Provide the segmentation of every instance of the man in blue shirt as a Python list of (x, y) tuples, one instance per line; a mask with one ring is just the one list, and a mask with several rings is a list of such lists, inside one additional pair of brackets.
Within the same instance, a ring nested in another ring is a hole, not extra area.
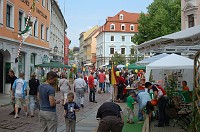
[(41, 126), (41, 130), (39, 131), (43, 132), (45, 131), (52, 132), (56, 132), (57, 130), (57, 119), (56, 108), (56, 104), (59, 104), (60, 102), (60, 100), (56, 101), (55, 98), (55, 90), (53, 86), (56, 83), (57, 79), (57, 74), (55, 72), (51, 71), (47, 73), (47, 79), (45, 83), (40, 85), (39, 87), (38, 94), (38, 98), (40, 102), (40, 107), (39, 118)]

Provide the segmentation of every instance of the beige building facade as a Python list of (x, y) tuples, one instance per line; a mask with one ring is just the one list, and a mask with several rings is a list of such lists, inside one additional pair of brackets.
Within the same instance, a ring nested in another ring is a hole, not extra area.
[(83, 32), (81, 33), (79, 38), (80, 42), (80, 46), (79, 59), (81, 65), (83, 66), (85, 64), (93, 63), (93, 65), (96, 61), (96, 39), (98, 26), (95, 26), (85, 32)]
[(181, 0), (181, 11), (182, 9), (181, 16), (181, 29), (183, 30), (188, 28), (193, 27), (197, 25), (200, 25), (200, 0)]

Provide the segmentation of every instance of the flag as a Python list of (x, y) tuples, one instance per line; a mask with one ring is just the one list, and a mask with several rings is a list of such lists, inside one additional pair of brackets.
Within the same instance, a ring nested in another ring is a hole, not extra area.
[(117, 84), (116, 75), (113, 63), (112, 65), (111, 72), (111, 84), (113, 85)]
[(28, 26), (27, 25), (27, 29), (24, 30), (23, 33), (19, 34), (22, 36), (23, 40), (24, 40), (28, 37), (32, 30), (32, 27)]
[(28, 23), (25, 29), (25, 30), (22, 31), (18, 36), (18, 37), (22, 36), (23, 41), (24, 40), (31, 34), (33, 23), (35, 22), (36, 18), (34, 17), (30, 17), (28, 21), (27, 19)]

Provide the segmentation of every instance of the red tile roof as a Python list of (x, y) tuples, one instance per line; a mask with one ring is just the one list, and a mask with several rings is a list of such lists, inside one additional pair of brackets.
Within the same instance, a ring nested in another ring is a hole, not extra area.
[[(139, 23), (137, 21), (140, 16), (140, 13), (133, 13), (127, 12), (123, 10), (121, 11), (113, 17), (109, 17), (107, 18), (107, 22), (115, 22), (130, 23)], [(120, 20), (119, 18), (121, 13), (122, 15), (123, 13), (123, 20)]]
[[(121, 11), (113, 17), (108, 17), (105, 24), (101, 27), (100, 32), (106, 31), (111, 32), (130, 32), (135, 33), (133, 32), (138, 32), (138, 20), (140, 16), (140, 13), (130, 13), (123, 10)], [(111, 30), (110, 27), (111, 24), (114, 24), (115, 26), (115, 30)], [(134, 31), (130, 30), (130, 25), (133, 24), (134, 26), (134, 30), (132, 30)], [(124, 24), (125, 26), (125, 30), (121, 30), (121, 25)], [(120, 20), (120, 14), (124, 15), (123, 16), (123, 20)]]

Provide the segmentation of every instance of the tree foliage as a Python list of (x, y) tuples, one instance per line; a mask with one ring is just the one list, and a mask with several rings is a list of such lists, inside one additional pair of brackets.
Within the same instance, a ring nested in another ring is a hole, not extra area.
[(114, 65), (124, 64), (125, 66), (126, 60), (126, 59), (124, 55), (120, 54), (117, 52), (115, 52), (113, 56), (111, 58), (111, 62), (114, 62), (116, 64)]
[(138, 27), (138, 33), (134, 35), (133, 39), (132, 41), (136, 44), (140, 44), (146, 41), (151, 40), (158, 37), (173, 33), (181, 30), (181, 0), (154, 0), (154, 2), (147, 7), (148, 11), (147, 14), (141, 13), (141, 15), (138, 21), (139, 26)]

